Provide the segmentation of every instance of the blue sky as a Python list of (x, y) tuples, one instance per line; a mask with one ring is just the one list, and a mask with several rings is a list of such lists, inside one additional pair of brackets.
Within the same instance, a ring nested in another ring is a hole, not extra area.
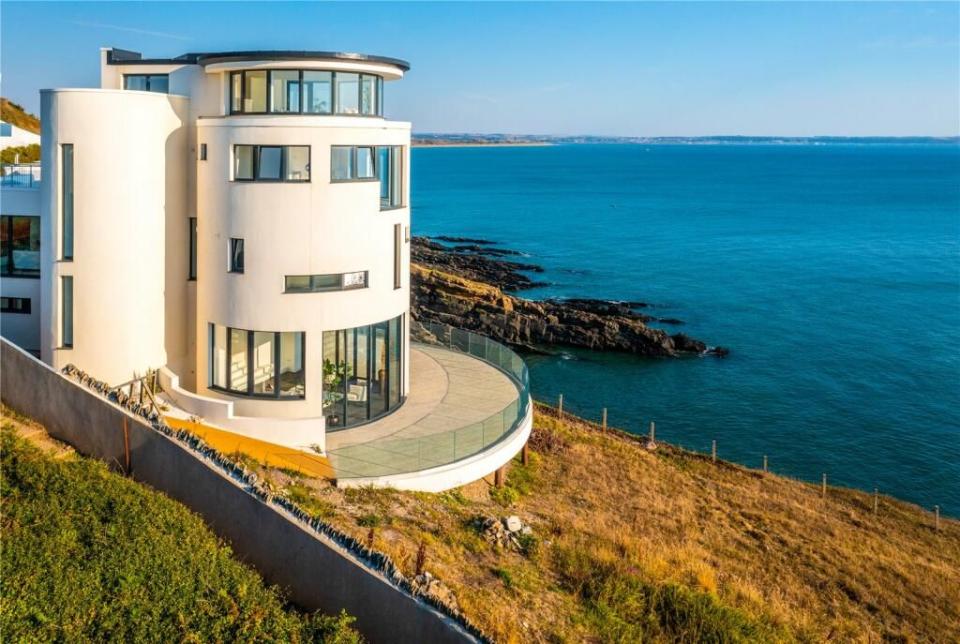
[(184, 52), (253, 49), (308, 49), (364, 52), (403, 58), (413, 63), (407, 79), (387, 86), (387, 116), (414, 121), (415, 131), (628, 135), (959, 135), (960, 127), (960, 3), (348, 3), (23, 3), (4, 0), (0, 5), (2, 94), (36, 111), (39, 88), (98, 85), (98, 47), (113, 46), (140, 51), (150, 57), (177, 55)]

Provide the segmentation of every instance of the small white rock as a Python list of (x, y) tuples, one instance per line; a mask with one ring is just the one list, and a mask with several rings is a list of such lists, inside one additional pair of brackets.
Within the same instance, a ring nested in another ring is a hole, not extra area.
[(517, 515), (513, 515), (506, 518), (504, 522), (505, 526), (509, 532), (517, 532), (521, 530), (523, 526), (521, 521)]

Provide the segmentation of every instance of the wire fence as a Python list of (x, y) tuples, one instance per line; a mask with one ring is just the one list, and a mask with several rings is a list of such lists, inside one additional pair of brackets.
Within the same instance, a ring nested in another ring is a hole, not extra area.
[(0, 186), (5, 187), (28, 188), (38, 188), (41, 180), (41, 167), (39, 163), (31, 164), (4, 164), (0, 165)]

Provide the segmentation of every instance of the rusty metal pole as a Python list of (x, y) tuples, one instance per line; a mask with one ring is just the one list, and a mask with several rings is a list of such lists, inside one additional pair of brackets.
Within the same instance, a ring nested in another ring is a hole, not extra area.
[(529, 453), (528, 442), (525, 442), (522, 449), (521, 455), (521, 459), (522, 465), (526, 466), (529, 465)]
[(128, 418), (124, 415), (123, 420), (124, 451), (125, 449), (125, 473), (128, 477), (131, 472), (131, 460), (129, 438)]

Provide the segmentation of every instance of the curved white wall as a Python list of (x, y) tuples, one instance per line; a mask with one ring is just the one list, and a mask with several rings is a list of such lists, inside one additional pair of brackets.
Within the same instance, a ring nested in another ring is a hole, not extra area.
[[(43, 359), (57, 369), (71, 362), (108, 383), (119, 383), (167, 363), (166, 297), (182, 301), (185, 285), (167, 282), (167, 221), (186, 217), (186, 121), (190, 99), (177, 96), (133, 91), (90, 89), (42, 90), (41, 109), (43, 149), (41, 198), (42, 220), (43, 311), (41, 333)], [(60, 260), (61, 144), (74, 145), (74, 260)], [(65, 274), (74, 278), (74, 348), (60, 348), (60, 283)]]
[[(380, 211), (379, 182), (331, 183), (331, 145), (404, 145), (404, 204), (409, 204), (409, 159), (410, 125), (373, 118), (334, 116), (283, 116), (238, 116), (198, 119), (196, 144), (207, 144), (207, 161), (197, 161), (198, 266), (196, 328), (196, 381), (199, 394), (225, 397), (222, 393), (208, 389), (208, 323), (253, 330), (306, 332), (306, 395), (304, 400), (268, 400), (229, 396), (238, 414), (247, 416), (322, 417), (322, 331), (367, 325), (407, 314), (409, 303), (409, 245), (405, 240), (410, 221), (408, 208)], [(311, 149), (311, 179), (309, 183), (231, 182), (232, 149), (235, 144), (282, 145), (308, 145)], [(351, 272), (369, 270), (368, 288), (335, 292), (284, 294), (284, 276)], [(228, 273), (228, 244), (231, 237), (245, 239), (245, 273)], [(394, 224), (402, 225), (401, 289), (394, 289)], [(404, 335), (404, 366), (408, 364), (408, 341)]]

